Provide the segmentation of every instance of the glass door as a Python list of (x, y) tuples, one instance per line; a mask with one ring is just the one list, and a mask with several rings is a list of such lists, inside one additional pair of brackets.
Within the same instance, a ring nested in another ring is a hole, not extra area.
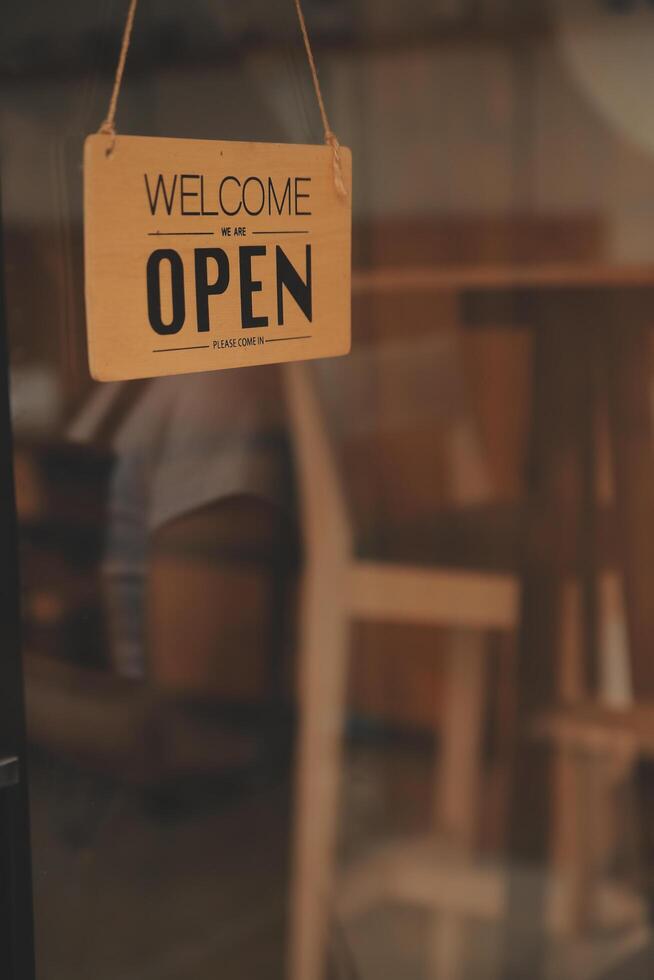
[[(302, 0), (332, 127), (353, 155), (352, 353), (342, 359), (100, 384), (90, 380), (85, 339), (82, 143), (106, 115), (129, 0), (25, 0), (4, 6), (0, 36), (0, 149), (3, 263), (13, 446), (8, 423), (6, 373), (0, 379), (0, 980), (31, 980), (31, 890), (38, 980), (626, 980), (654, 976), (654, 433), (652, 402), (654, 299), (654, 3), (635, 0)], [(292, 0), (140, 0), (118, 110), (118, 134), (321, 144), (322, 127)]]

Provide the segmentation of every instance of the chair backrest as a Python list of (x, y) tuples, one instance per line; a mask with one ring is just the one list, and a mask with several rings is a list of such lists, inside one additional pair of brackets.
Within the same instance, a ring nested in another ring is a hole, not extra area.
[[(287, 398), (300, 490), (305, 542), (311, 550), (330, 548), (351, 549), (353, 536), (352, 521), (342, 474), (343, 465), (337, 448), (351, 440), (372, 438), (380, 431), (410, 432), (436, 424), (446, 437), (450, 500), (457, 504), (475, 503), (490, 496), (490, 485), (480, 442), (468, 410), (459, 337), (456, 330), (445, 330), (417, 339), (361, 349), (348, 356), (315, 364), (295, 363), (286, 365)], [(411, 480), (419, 476), (420, 460), (414, 473), (399, 474), (399, 479)], [(370, 473), (373, 482), (378, 474)]]
[(345, 557), (351, 549), (352, 543), (350, 522), (334, 449), (315, 385), (306, 362), (285, 364), (286, 390), (290, 424), (294, 448), (295, 466), (299, 484), (302, 526), (306, 547), (313, 556), (328, 549)]

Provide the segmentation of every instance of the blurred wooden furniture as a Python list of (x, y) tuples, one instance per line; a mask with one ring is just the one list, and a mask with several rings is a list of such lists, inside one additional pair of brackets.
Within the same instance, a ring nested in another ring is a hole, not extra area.
[[(353, 274), (353, 298), (363, 314), (358, 337), (395, 336), (399, 322), (434, 323), (425, 313), (432, 301), (439, 309), (453, 298), (458, 308), (457, 322), (479, 331), (502, 324), (528, 331), (533, 342), (532, 403), (529, 457), (525, 465), (525, 503), (519, 571), (522, 581), (515, 703), (515, 751), (507, 813), (507, 880), (501, 891), (506, 934), (503, 976), (508, 980), (542, 977), (546, 959), (545, 907), (548, 882), (544, 870), (552, 851), (558, 863), (560, 827), (575, 818), (568, 805), (569, 772), (561, 754), (532, 738), (534, 721), (565, 699), (581, 703), (598, 690), (598, 578), (607, 573), (624, 573), (629, 638), (635, 688), (648, 693), (654, 668), (646, 650), (654, 645), (654, 538), (642, 532), (649, 527), (654, 489), (649, 391), (649, 329), (654, 291), (654, 266), (621, 266), (607, 260), (606, 229), (597, 214), (576, 214), (549, 219), (503, 216), (466, 222), (400, 221), (373, 231), (356, 258), (363, 270)], [(609, 417), (614, 493), (613, 502), (598, 498), (596, 428), (601, 411)], [(583, 852), (568, 854), (574, 875), (584, 862)], [(342, 645), (344, 628), (340, 620), (332, 626)], [(329, 901), (321, 878), (319, 905)], [(458, 909), (475, 902), (474, 887)], [(563, 897), (558, 919), (570, 916)], [(325, 608), (335, 601), (326, 592)], [(454, 893), (453, 881), (443, 889)]]
[(453, 822), (470, 820), (478, 776), (483, 690), (483, 633), (513, 630), (517, 621), (518, 583), (512, 574), (410, 564), (359, 559), (339, 468), (310, 368), (302, 364), (286, 365), (289, 409), (300, 489), (305, 558), (299, 653), (299, 692), (300, 722), (296, 795), (296, 835), (290, 947), (290, 976), (295, 980), (318, 980), (322, 976), (327, 929), (333, 894), (338, 796), (345, 710), (349, 626), (356, 619), (374, 619), (384, 622), (421, 622), (453, 629), (456, 638), (449, 655), (448, 709), (439, 790), (443, 811)]
[[(608, 570), (623, 575), (630, 662), (636, 699), (654, 700), (654, 539), (649, 532), (654, 498), (650, 390), (650, 354), (654, 269), (620, 267), (590, 260), (563, 265), (550, 264), (449, 269), (424, 267), (377, 270), (354, 277), (355, 296), (416, 287), (433, 293), (459, 291), (465, 324), (479, 329), (497, 323), (497, 309), (533, 334), (534, 385), (521, 575), (523, 584), (517, 669), (516, 747), (508, 814), (508, 865), (504, 978), (541, 977), (546, 959), (546, 875), (528, 876), (524, 868), (545, 868), (566, 803), (565, 784), (560, 782), (561, 754), (532, 739), (534, 722), (567, 697), (581, 703), (598, 693), (598, 579)], [(311, 725), (305, 714), (299, 812), (323, 814), (298, 844), (294, 970), (317, 970), (330, 886), (330, 856), (333, 852), (333, 802), (336, 792), (340, 716), (329, 706), (342, 702), (343, 654), (330, 660), (330, 679)], [(303, 494), (314, 502), (304, 517), (316, 540), (309, 539), (307, 618), (319, 636), (315, 642), (306, 625), (302, 649), (319, 661), (318, 641), (327, 649), (343, 651), (347, 620), (359, 601), (358, 577), (347, 572), (341, 556), (351, 557), (351, 536), (344, 507), (337, 508), (335, 521), (327, 504), (339, 494), (330, 466), (302, 463), (301, 447), (313, 444), (309, 459), (324, 453), (316, 448), (320, 426), (299, 421), (297, 392), (294, 412)], [(608, 502), (598, 497), (596, 427), (601, 412), (608, 417), (613, 496)], [(571, 587), (576, 595), (578, 630), (574, 663), (567, 656), (565, 643)], [(309, 767), (323, 752), (337, 764), (329, 767), (312, 805)], [(652, 792), (642, 783), (640, 814), (645, 827), (652, 823)], [(306, 661), (303, 700), (320, 681), (320, 667)], [(584, 860), (583, 852), (568, 856), (576, 875)], [(338, 610), (322, 628), (318, 626), (321, 610)], [(325, 581), (320, 581), (318, 555), (325, 569)], [(654, 866), (654, 845), (646, 858)], [(389, 603), (387, 618), (398, 614)], [(310, 704), (321, 700), (317, 689)]]
[[(572, 574), (579, 583), (581, 598), (580, 662), (573, 701), (580, 703), (600, 697), (598, 643), (599, 581), (607, 566), (623, 576), (629, 654), (635, 699), (651, 699), (653, 684), (654, 605), (651, 600), (654, 571), (654, 540), (650, 532), (654, 494), (654, 470), (650, 390), (651, 364), (652, 285), (635, 286), (629, 269), (615, 270), (606, 284), (566, 283), (517, 294), (534, 334), (535, 359), (527, 538), (517, 675), (517, 746), (510, 807), (509, 858), (514, 868), (507, 912), (504, 978), (541, 977), (546, 973), (547, 943), (544, 929), (545, 879), (540, 889), (524, 890), (516, 871), (521, 867), (543, 865), (551, 848), (556, 801), (554, 792), (558, 754), (530, 737), (535, 721), (562, 701), (563, 649), (557, 641), (564, 609), (562, 582)], [(603, 411), (608, 418), (613, 494), (607, 504), (598, 494), (597, 420)]]
[[(607, 571), (618, 574), (623, 586), (631, 679), (637, 704), (654, 701), (654, 538), (650, 532), (654, 497), (654, 463), (652, 459), (651, 352), (654, 301), (654, 266), (619, 265), (599, 259), (605, 252), (599, 226), (579, 254), (543, 255), (488, 256), (489, 262), (472, 264), (464, 254), (458, 260), (398, 262), (395, 254), (379, 267), (353, 276), (353, 291), (357, 297), (379, 297), (379, 303), (396, 292), (421, 290), (434, 296), (458, 291), (466, 325), (478, 329), (495, 326), (499, 318), (530, 331), (533, 337), (532, 416), (527, 476), (522, 599), (517, 669), (516, 744), (508, 822), (508, 860), (515, 871), (508, 890), (504, 975), (507, 979), (542, 976), (547, 956), (544, 924), (545, 878), (540, 887), (525, 886), (521, 867), (542, 866), (563, 842), (553, 838), (573, 814), (563, 815), (571, 775), (562, 753), (532, 739), (533, 724), (563, 700), (584, 703), (599, 696), (598, 620), (601, 610), (599, 580)], [(649, 866), (654, 868), (654, 844), (646, 829), (654, 823), (654, 803), (644, 764), (638, 764), (639, 811)], [(612, 493), (608, 501), (598, 493), (597, 425), (602, 415), (607, 421)], [(578, 647), (572, 664), (562, 643), (571, 588), (577, 592), (579, 631), (572, 645)], [(583, 871), (584, 854), (568, 855), (574, 876)], [(647, 901), (654, 909), (654, 885), (648, 885)]]
[[(619, 847), (617, 836), (620, 829), (624, 835), (626, 820), (618, 821), (617, 802), (624, 799), (627, 784), (634, 783), (648, 795), (650, 808), (654, 791), (652, 780), (652, 761), (654, 757), (654, 705), (608, 706), (597, 701), (588, 701), (558, 708), (543, 714), (534, 727), (534, 736), (554, 746), (557, 753), (570, 762), (575, 775), (567, 784), (569, 812), (575, 817), (574, 838), (574, 877), (567, 880), (567, 932), (587, 933), (596, 928), (601, 917), (601, 895), (611, 861)], [(639, 864), (636, 854), (643, 848), (652, 852), (652, 827), (647, 823), (636, 829), (635, 839), (630, 841), (635, 866), (622, 873), (621, 887), (624, 925), (636, 929), (651, 918), (652, 869)]]

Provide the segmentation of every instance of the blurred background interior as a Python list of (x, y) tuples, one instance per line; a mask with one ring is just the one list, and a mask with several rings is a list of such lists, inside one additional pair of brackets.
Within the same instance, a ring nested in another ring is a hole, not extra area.
[[(125, 11), (124, 0), (33, 0), (4, 9), (0, 56), (3, 240), (20, 542), (37, 946), (40, 980), (321, 980), (347, 978), (426, 980), (577, 980), (654, 975), (647, 944), (654, 903), (654, 478), (651, 353), (654, 289), (653, 6), (641, 0), (304, 0), (333, 128), (353, 153), (353, 353), (346, 360), (101, 386), (91, 383), (85, 360), (82, 247), (82, 142), (104, 117)], [(141, 0), (119, 110), (119, 132), (158, 136), (321, 142), (319, 119), (291, 0)]]

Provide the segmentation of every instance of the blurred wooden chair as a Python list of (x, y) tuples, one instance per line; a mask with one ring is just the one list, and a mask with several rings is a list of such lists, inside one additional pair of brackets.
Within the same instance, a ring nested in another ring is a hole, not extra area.
[[(471, 560), (468, 568), (410, 563), (406, 560), (376, 560), (360, 559), (339, 466), (313, 372), (306, 364), (286, 365), (288, 401), (300, 492), (305, 556), (299, 649), (299, 737), (296, 776), (296, 833), (290, 944), (290, 975), (293, 980), (318, 980), (322, 976), (327, 926), (333, 898), (338, 803), (346, 700), (349, 625), (357, 620), (430, 624), (453, 631), (448, 653), (446, 707), (437, 791), (441, 820), (463, 840), (470, 839), (470, 820), (474, 818), (479, 776), (486, 640), (491, 632), (507, 634), (516, 627), (519, 591), (516, 577), (508, 571), (494, 572), (487, 567), (492, 535), (478, 535), (484, 513), (492, 520), (492, 512), (470, 506), (469, 513), (476, 530), (465, 535), (465, 509), (452, 524), (448, 515), (443, 516), (446, 531), (436, 529), (431, 539), (451, 552), (457, 550), (452, 525), (463, 533), (463, 553)], [(457, 367), (450, 361), (451, 346), (424, 347), (424, 340), (413, 346), (411, 355), (423, 374), (434, 367), (433, 387)], [(341, 384), (335, 399), (343, 401), (348, 374), (356, 396), (357, 354), (335, 363), (335, 379)], [(443, 425), (456, 428), (450, 407), (443, 405)], [(506, 545), (506, 521), (501, 519), (498, 537)], [(485, 553), (474, 564), (474, 541)]]

